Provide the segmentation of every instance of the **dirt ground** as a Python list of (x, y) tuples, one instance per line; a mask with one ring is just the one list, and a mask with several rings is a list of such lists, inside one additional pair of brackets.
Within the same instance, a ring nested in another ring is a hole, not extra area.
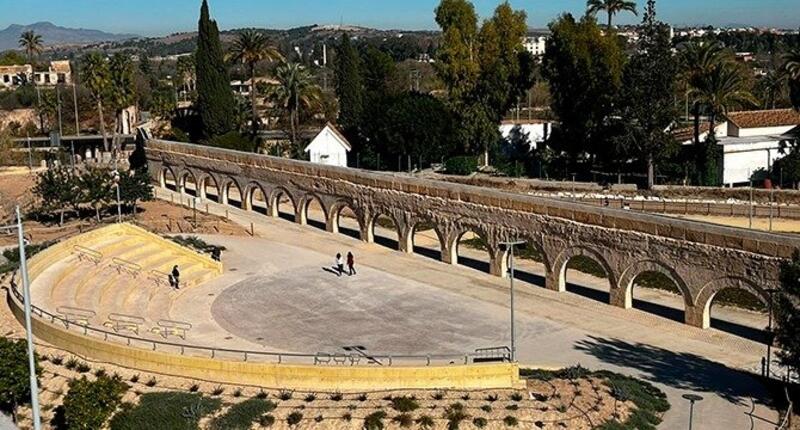
[[(778, 232), (783, 233), (791, 233), (795, 234), (800, 233), (800, 220), (786, 219), (780, 219), (774, 218), (772, 221), (772, 227), (770, 231), (770, 222), (769, 218), (754, 218), (752, 221), (752, 228), (757, 230)], [(677, 218), (687, 219), (741, 228), (750, 228), (750, 221), (748, 217), (711, 216), (699, 215), (674, 215), (666, 214), (666, 216), (673, 216)]]
[[(223, 217), (205, 214), (204, 207), (199, 207), (197, 212), (159, 200), (142, 202), (139, 206), (136, 216), (124, 215), (124, 219), (160, 234), (203, 234), (246, 235), (247, 231), (238, 225), (228, 221)], [(35, 183), (35, 174), (30, 174), (26, 169), (22, 171), (8, 171), (0, 172), (0, 223), (13, 221), (14, 206), (18, 204), (24, 208), (31, 208), (35, 201), (31, 196), (31, 190)], [(95, 227), (99, 224), (93, 218), (77, 219), (68, 215), (62, 227), (56, 223), (31, 220), (24, 222), (25, 236), (33, 243), (37, 243), (63, 239)], [(0, 232), (0, 247), (17, 245), (16, 232)], [(115, 213), (105, 213), (100, 224), (112, 223), (116, 221)]]

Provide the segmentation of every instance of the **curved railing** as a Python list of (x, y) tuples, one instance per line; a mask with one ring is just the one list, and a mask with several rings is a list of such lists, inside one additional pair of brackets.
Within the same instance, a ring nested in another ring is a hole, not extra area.
[[(287, 363), (321, 365), (347, 365), (363, 364), (382, 366), (391, 366), (397, 364), (409, 365), (458, 364), (468, 364), (482, 361), (486, 358), (484, 350), (475, 353), (453, 354), (400, 355), (390, 354), (373, 354), (366, 352), (351, 354), (327, 353), (321, 352), (314, 354), (260, 351), (223, 348), (172, 342), (127, 335), (95, 327), (90, 324), (80, 324), (31, 304), (32, 315), (50, 323), (63, 325), (67, 330), (73, 330), (85, 335), (134, 347), (142, 347), (154, 351), (209, 358), (231, 358), (246, 362), (253, 361), (268, 363)], [(9, 299), (15, 301), (14, 305), (22, 309), (24, 300), (16, 281), (16, 273), (12, 277)]]

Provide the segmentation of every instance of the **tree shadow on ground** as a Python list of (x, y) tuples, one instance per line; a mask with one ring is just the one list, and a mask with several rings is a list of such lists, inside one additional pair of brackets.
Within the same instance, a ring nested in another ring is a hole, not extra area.
[(635, 369), (643, 373), (643, 379), (675, 388), (689, 391), (712, 392), (732, 403), (739, 405), (747, 405), (750, 398), (762, 404), (771, 404), (771, 399), (766, 389), (756, 378), (744, 372), (735, 370), (697, 355), (688, 353), (677, 352), (642, 343), (632, 343), (615, 339), (590, 336), (575, 343), (574, 348), (591, 355), (608, 364)]

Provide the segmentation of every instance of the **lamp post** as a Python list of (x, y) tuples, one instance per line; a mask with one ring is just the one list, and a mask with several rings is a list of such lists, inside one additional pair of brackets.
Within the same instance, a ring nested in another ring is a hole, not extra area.
[(695, 402), (703, 400), (703, 397), (695, 394), (684, 394), (682, 397), (690, 402), (689, 426), (687, 429), (692, 430), (693, 422), (693, 411)]
[(0, 229), (10, 230), (17, 229), (20, 271), (23, 285), (23, 291), (24, 311), (29, 367), (32, 417), (34, 430), (41, 430), (41, 423), (38, 398), (38, 386), (34, 356), (34, 350), (32, 338), (31, 319), (31, 303), (24, 235), (23, 226), (21, 218), (19, 206), (15, 206), (17, 221), (16, 225), (3, 226)]
[(514, 241), (501, 242), (499, 245), (506, 246), (509, 252), (509, 267), (510, 289), (510, 320), (511, 342), (511, 358), (512, 362), (516, 361), (516, 335), (515, 322), (514, 299), (514, 246), (525, 244), (525, 241), (514, 240)]

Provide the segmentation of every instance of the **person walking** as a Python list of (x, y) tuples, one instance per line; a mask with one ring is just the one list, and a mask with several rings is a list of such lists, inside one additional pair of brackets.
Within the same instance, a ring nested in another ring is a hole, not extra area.
[(174, 283), (174, 287), (175, 289), (179, 289), (179, 281), (180, 273), (178, 267), (178, 265), (175, 265), (172, 270), (171, 275), (173, 279)]
[(337, 253), (336, 256), (336, 260), (335, 262), (337, 270), (337, 276), (341, 276), (344, 272), (344, 266), (341, 253)]
[(356, 274), (356, 271), (354, 267), (354, 257), (352, 253), (353, 252), (348, 252), (347, 257), (347, 264), (349, 271), (349, 276), (352, 276)]

